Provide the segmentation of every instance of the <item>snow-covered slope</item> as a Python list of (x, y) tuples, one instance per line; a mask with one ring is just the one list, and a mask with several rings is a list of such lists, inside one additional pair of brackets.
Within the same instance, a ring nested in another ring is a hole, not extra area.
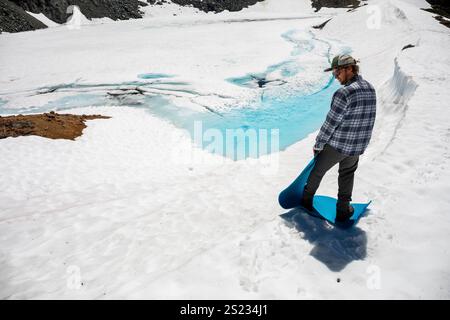
[(54, 27), (59, 25), (59, 24), (51, 20), (42, 13), (37, 14), (30, 12), (27, 11), (27, 15), (28, 14), (32, 16), (37, 19), (43, 23), (48, 27)]
[[(67, 84), (119, 83), (136, 79), (138, 73), (161, 73), (177, 75), (175, 80), (188, 82), (188, 91), (198, 93), (207, 104), (219, 95), (240, 99), (248, 98), (248, 91), (223, 81), (228, 77), (258, 71), (285, 59), (290, 55), (293, 46), (280, 36), (291, 29), (301, 30), (331, 45), (331, 55), (347, 47), (361, 62), (362, 75), (376, 86), (379, 105), (373, 139), (357, 170), (353, 199), (358, 202), (373, 199), (369, 213), (355, 228), (345, 231), (335, 230), (319, 220), (281, 209), (276, 202), (278, 194), (310, 160), (316, 132), (272, 157), (234, 162), (194, 147), (187, 132), (141, 108), (119, 107), (72, 108), (73, 113), (99, 113), (112, 116), (109, 120), (90, 121), (82, 136), (75, 141), (55, 141), (37, 137), (8, 138), (0, 141), (0, 298), (240, 298), (274, 299), (325, 298), (450, 298), (450, 254), (448, 250), (450, 223), (450, 123), (448, 79), (449, 69), (449, 31), (420, 8), (428, 6), (425, 1), (377, 0), (352, 12), (328, 9), (314, 14), (305, 1), (271, 0), (236, 13), (207, 14), (191, 12), (181, 16), (162, 15), (148, 9), (146, 19), (84, 26), (79, 29), (60, 27), (28, 33), (0, 35), (0, 106), (19, 109), (29, 104), (45, 104), (52, 93), (34, 94), (38, 88)], [(318, 49), (305, 76), (311, 83), (320, 80), (328, 56)], [(336, 195), (337, 169), (333, 169), (324, 179), (318, 193)], [(314, 30), (311, 26), (332, 18), (323, 30)], [(275, 167), (275, 171), (264, 172), (264, 162)], [(278, 216), (286, 213), (292, 222), (288, 224)], [(416, 47), (402, 50), (409, 43)]]

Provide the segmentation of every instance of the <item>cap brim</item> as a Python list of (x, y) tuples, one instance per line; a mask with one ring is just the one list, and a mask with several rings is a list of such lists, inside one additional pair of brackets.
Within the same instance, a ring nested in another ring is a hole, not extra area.
[(323, 71), (326, 72), (332, 71), (333, 68), (328, 68)]

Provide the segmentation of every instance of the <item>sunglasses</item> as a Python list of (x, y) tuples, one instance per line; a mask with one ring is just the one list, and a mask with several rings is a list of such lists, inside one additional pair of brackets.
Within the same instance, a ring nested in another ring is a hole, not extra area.
[(338, 76), (343, 69), (344, 68), (335, 68), (337, 69), (333, 69), (332, 72), (333, 76), (336, 77)]

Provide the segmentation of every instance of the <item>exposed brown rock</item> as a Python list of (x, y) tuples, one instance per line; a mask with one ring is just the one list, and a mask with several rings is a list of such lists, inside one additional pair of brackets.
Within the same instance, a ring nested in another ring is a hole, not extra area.
[(77, 137), (81, 136), (83, 130), (86, 126), (84, 121), (95, 119), (107, 119), (111, 117), (99, 115), (84, 115), (60, 114), (53, 112), (48, 113), (31, 115), (23, 115), (0, 117), (0, 139), (10, 137), (14, 137), (30, 135), (37, 135), (43, 137), (54, 139), (68, 139), (73, 140)]
[(333, 19), (331, 19), (331, 18), (318, 25), (311, 26), (314, 28), (317, 29), (323, 29), (326, 24)]

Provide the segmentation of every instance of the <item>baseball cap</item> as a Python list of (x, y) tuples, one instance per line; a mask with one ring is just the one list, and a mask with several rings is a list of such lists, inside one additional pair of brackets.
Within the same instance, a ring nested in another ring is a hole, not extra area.
[(324, 70), (324, 72), (332, 71), (335, 68), (351, 65), (355, 65), (360, 61), (358, 61), (351, 56), (347, 54), (342, 54), (344, 55), (338, 55), (334, 57), (331, 63), (331, 67)]

